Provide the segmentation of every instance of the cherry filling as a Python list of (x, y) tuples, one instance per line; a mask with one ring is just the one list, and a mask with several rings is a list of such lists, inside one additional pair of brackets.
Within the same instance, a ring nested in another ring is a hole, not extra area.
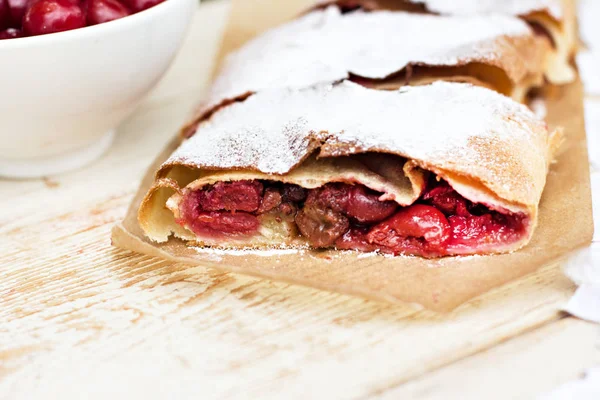
[(214, 238), (249, 236), (256, 234), (261, 225), (260, 216), (269, 213), (278, 216), (285, 215), (293, 217), (299, 232), (313, 247), (371, 251), (375, 250), (397, 255), (401, 254), (434, 257), (471, 253), (479, 249), (485, 250), (492, 246), (507, 245), (518, 241), (526, 231), (528, 221), (525, 215), (496, 212), (483, 205), (473, 203), (463, 197), (444, 181), (432, 179), (424, 193), (416, 203), (404, 208), (391, 201), (380, 201), (381, 195), (363, 186), (340, 183), (332, 183), (313, 190), (307, 190), (295, 185), (253, 180), (217, 183), (199, 190), (187, 192), (181, 203), (179, 224), (190, 229), (199, 236)]
[(219, 182), (207, 189), (196, 192), (198, 204), (201, 209), (207, 211), (238, 211), (253, 212), (257, 211), (262, 201), (264, 189), (263, 184), (257, 181), (238, 181), (227, 183)]
[(248, 236), (256, 233), (260, 226), (259, 216), (274, 211), (288, 215), (296, 214), (297, 210), (297, 204), (304, 202), (307, 191), (299, 186), (274, 184), (268, 181), (268, 188), (260, 181), (219, 182), (197, 191), (190, 191), (184, 197), (180, 207), (180, 218), (177, 222), (181, 225), (186, 226), (199, 236), (206, 237), (217, 237)]

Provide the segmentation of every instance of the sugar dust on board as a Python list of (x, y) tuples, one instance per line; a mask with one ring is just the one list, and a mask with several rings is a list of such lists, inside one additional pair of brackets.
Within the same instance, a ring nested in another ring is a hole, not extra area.
[(165, 0), (0, 0), (0, 40), (42, 35), (71, 30), (104, 23), (129, 16), (152, 7)]

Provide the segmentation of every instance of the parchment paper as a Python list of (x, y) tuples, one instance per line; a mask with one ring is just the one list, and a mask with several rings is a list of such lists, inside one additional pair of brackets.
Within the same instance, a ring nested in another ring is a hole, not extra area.
[[(495, 256), (480, 256), (431, 260), (409, 257), (390, 257), (331, 251), (273, 255), (239, 252), (200, 252), (186, 247), (183, 242), (176, 240), (157, 246), (145, 239), (137, 221), (137, 211), (140, 202), (153, 180), (154, 172), (176, 147), (175, 139), (156, 160), (147, 173), (124, 221), (113, 229), (113, 243), (119, 247), (180, 262), (198, 264), (223, 270), (294, 283), (383, 301), (416, 303), (433, 310), (445, 312), (489, 290), (533, 272), (542, 267), (591, 242), (593, 234), (592, 212), (588, 160), (583, 115), (583, 96), (581, 82), (549, 91), (547, 102), (548, 121), (551, 126), (565, 126), (567, 141), (550, 173), (540, 209), (540, 222), (531, 244), (521, 251), (511, 254)], [(233, 0), (229, 24), (220, 53), (220, 58), (262, 30), (287, 20), (306, 7), (310, 0), (287, 0), (283, 2), (268, 0)]]

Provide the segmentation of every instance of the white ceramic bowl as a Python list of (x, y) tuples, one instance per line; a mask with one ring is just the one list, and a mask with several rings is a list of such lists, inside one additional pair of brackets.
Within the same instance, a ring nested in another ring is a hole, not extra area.
[(77, 168), (98, 158), (110, 147), (115, 129), (134, 109), (165, 73), (181, 44), (199, 0), (167, 0), (157, 6), (126, 18), (95, 26), (48, 35), (0, 41), (0, 177), (28, 178), (60, 173)]

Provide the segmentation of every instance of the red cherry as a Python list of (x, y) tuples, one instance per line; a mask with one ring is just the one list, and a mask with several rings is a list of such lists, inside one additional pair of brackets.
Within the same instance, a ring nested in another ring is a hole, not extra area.
[(471, 216), (469, 209), (469, 202), (459, 194), (446, 182), (442, 181), (443, 182), (436, 182), (434, 187), (428, 190), (423, 196), (423, 200), (427, 201), (447, 215)]
[(8, 4), (6, 0), (0, 0), (0, 30), (6, 29), (8, 27), (9, 23), (10, 12)]
[(449, 223), (444, 214), (435, 208), (430, 206), (417, 204), (404, 208), (389, 219), (371, 231), (372, 236), (378, 236), (374, 234), (377, 231), (382, 231), (389, 234), (393, 230), (398, 236), (422, 238), (431, 243), (440, 244), (445, 242), (449, 239), (451, 231)]
[(22, 25), (23, 18), (26, 11), (30, 4), (31, 0), (6, 0), (9, 10), (10, 14), (9, 19), (10, 17), (10, 26), (21, 29)]
[(363, 186), (355, 186), (350, 189), (350, 195), (344, 211), (348, 215), (352, 217), (361, 223), (373, 223), (382, 221), (392, 215), (396, 210), (398, 206), (397, 203), (390, 201), (383, 202), (379, 200), (380, 195), (366, 190)]
[[(368, 242), (367, 237), (368, 232), (368, 228), (364, 227), (354, 227), (349, 230), (342, 236), (336, 240), (335, 245), (336, 249), (341, 250), (357, 250), (363, 252), (371, 252), (380, 249), (377, 245), (374, 245)], [(385, 250), (383, 247), (381, 250)]]
[(0, 32), (0, 40), (11, 39), (22, 37), (24, 36), (21, 30), (13, 28), (8, 28), (8, 29), (1, 31)]
[(130, 15), (130, 12), (123, 4), (116, 0), (89, 0), (87, 3), (87, 21), (88, 25), (92, 25), (99, 24), (122, 18)]
[(246, 181), (224, 182), (219, 182), (211, 187), (197, 193), (199, 207), (205, 211), (238, 211), (255, 212), (260, 206), (264, 190), (263, 185), (258, 181), (254, 181), (244, 180)]
[(123, 0), (123, 1), (129, 8), (131, 10), (135, 13), (135, 12), (139, 12), (155, 6), (156, 5), (161, 3), (165, 0)]
[(390, 218), (371, 229), (367, 236), (369, 243), (376, 244), (387, 248), (398, 254), (407, 254), (428, 256), (443, 255), (446, 247), (446, 242), (450, 239), (452, 232), (449, 222), (443, 213), (432, 206), (416, 204), (402, 209)]
[(191, 226), (194, 231), (201, 235), (212, 232), (216, 235), (228, 235), (249, 234), (258, 230), (260, 223), (256, 216), (243, 212), (232, 213), (228, 212), (201, 212), (197, 220), (192, 222)]
[(70, 30), (80, 28), (85, 26), (85, 16), (80, 6), (76, 4), (71, 0), (39, 0), (28, 9), (23, 20), (23, 27), (25, 32), (29, 35), (40, 35)]

